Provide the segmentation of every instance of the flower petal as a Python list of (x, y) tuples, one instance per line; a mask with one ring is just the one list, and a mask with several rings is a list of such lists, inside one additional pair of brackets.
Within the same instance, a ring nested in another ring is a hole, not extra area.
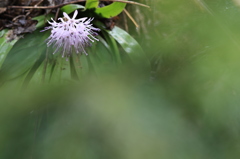
[(75, 19), (78, 13), (78, 11), (76, 9), (72, 18), (73, 19)]
[(91, 21), (94, 19), (85, 17), (84, 18), (76, 19), (78, 12), (76, 9), (75, 11), (72, 18), (71, 18), (64, 12), (63, 14), (66, 19), (67, 17), (67, 21), (63, 18), (58, 18), (60, 22), (57, 22), (52, 19), (51, 20), (53, 21), (48, 21), (49, 25), (51, 26), (47, 27), (43, 31), (49, 30), (47, 29), (52, 29), (50, 37), (46, 40), (47, 42), (47, 46), (51, 45), (57, 49), (53, 52), (55, 53), (61, 50), (63, 58), (64, 57), (69, 57), (72, 52), (80, 53), (81, 52), (87, 55), (86, 50), (85, 52), (85, 47), (91, 46), (91, 43), (98, 40), (96, 37), (97, 33), (94, 31), (100, 31), (100, 29), (92, 27)]
[(63, 12), (64, 17), (68, 19), (71, 19), (68, 15), (67, 13)]

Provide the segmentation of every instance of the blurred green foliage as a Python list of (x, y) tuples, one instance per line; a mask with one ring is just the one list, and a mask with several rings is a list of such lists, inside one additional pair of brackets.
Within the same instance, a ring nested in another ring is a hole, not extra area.
[[(227, 159), (238, 159), (240, 154), (240, 97), (240, 79), (239, 68), (240, 50), (239, 46), (240, 40), (240, 21), (239, 17), (240, 7), (230, 0), (206, 1), (170, 0), (166, 1), (160, 0), (139, 0), (139, 2), (151, 5), (151, 10), (132, 5), (126, 7), (141, 28), (136, 29), (132, 22), (122, 17), (120, 26), (125, 29), (139, 42), (146, 54), (146, 60), (151, 62), (151, 70), (147, 69), (141, 62), (130, 63), (132, 56), (123, 55), (124, 48), (118, 47), (123, 61), (120, 65), (111, 53), (114, 49), (115, 43), (108, 46), (111, 39), (102, 42), (93, 46), (99, 51), (90, 50), (89, 56), (77, 57), (81, 62), (80, 66), (73, 60), (72, 64), (84, 71), (75, 70), (79, 81), (68, 77), (74, 71), (69, 67), (70, 63), (62, 60), (62, 63), (55, 62), (49, 53), (50, 67), (44, 71), (49, 72), (56, 69), (51, 76), (42, 80), (42, 70), (36, 72), (28, 83), (28, 87), (23, 87), (19, 92), (19, 80), (12, 80), (1, 87), (0, 94), (0, 158), (37, 159), (83, 159), (143, 159), (147, 158), (154, 159)], [(44, 68), (44, 63), (38, 68)], [(21, 80), (25, 81), (26, 74)], [(100, 54), (104, 51), (108, 54)]]

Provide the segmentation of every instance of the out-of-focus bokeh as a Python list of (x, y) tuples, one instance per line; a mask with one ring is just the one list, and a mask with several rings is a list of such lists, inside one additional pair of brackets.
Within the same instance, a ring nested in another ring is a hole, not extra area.
[(133, 17), (139, 26), (139, 29), (123, 14), (119, 25), (135, 38), (141, 45), (151, 63), (151, 70), (144, 68), (141, 64), (132, 66), (131, 64), (125, 63), (115, 69), (107, 68), (99, 75), (93, 73), (85, 76), (78, 82), (71, 80), (67, 80), (62, 84), (44, 84), (40, 85), (33, 82), (26, 88), (20, 91), (15, 91), (16, 82), (12, 81), (7, 85), (3, 85), (0, 91), (0, 159), (7, 159), (133, 159), (227, 159), (238, 159), (240, 154), (240, 44), (240, 8), (238, 0), (221, 0), (215, 1), (193, 0), (141, 0), (137, 1), (151, 6), (151, 10), (135, 5), (128, 5), (126, 9)]

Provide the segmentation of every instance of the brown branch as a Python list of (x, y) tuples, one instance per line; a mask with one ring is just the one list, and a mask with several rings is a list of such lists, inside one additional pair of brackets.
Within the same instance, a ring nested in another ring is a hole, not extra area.
[[(35, 6), (37, 6), (43, 2), (43, 0), (40, 0), (39, 2), (34, 5)], [(31, 10), (26, 14), (27, 17), (30, 13), (31, 15), (31, 13), (33, 10), (33, 9), (29, 9)]]
[[(37, 5), (33, 6), (8, 6), (8, 9), (13, 8), (18, 9), (16, 8), (20, 9), (18, 8), (23, 9), (52, 9), (59, 8), (63, 6), (68, 4), (72, 4), (80, 2), (84, 2), (87, 0), (76, 0), (78, 1), (74, 1), (65, 3), (59, 5), (51, 6), (35, 6)], [(147, 5), (143, 4), (132, 1), (116, 0), (102, 0), (100, 1), (105, 1), (118, 2), (137, 5), (144, 7), (151, 8)]]
[(134, 24), (136, 27), (137, 28), (139, 28), (139, 26), (132, 16), (130, 14), (125, 8), (124, 11), (124, 12)]

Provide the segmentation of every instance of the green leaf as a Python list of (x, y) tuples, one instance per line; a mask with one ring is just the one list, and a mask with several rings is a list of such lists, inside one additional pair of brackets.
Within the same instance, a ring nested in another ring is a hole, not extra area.
[(78, 9), (85, 9), (85, 7), (81, 5), (77, 4), (68, 4), (70, 5), (66, 5), (61, 8), (62, 13), (63, 12), (67, 12), (65, 13), (69, 14)]
[[(45, 58), (43, 59), (42, 60), (45, 60), (41, 63), (40, 67), (37, 63), (39, 63), (38, 60), (32, 68), (31, 70), (35, 68), (33, 67), (36, 66), (39, 68), (37, 70), (33, 70), (35, 71), (33, 76), (29, 84), (32, 85), (34, 85), (40, 83), (51, 83), (58, 84), (72, 82), (75, 78), (75, 80), (79, 78), (76, 75), (75, 68), (72, 67), (72, 60), (75, 60), (74, 54), (73, 53), (67, 62), (66, 58), (62, 58), (62, 56), (60, 52), (58, 52), (55, 54), (53, 54), (54, 50), (54, 48), (50, 47), (46, 50), (45, 54)], [(41, 60), (40, 56), (39, 60)], [(26, 81), (28, 80), (27, 78)]]
[(142, 64), (147, 66), (150, 67), (150, 63), (141, 47), (136, 40), (125, 31), (120, 28), (115, 26), (112, 31), (108, 31), (108, 32), (122, 47), (128, 55), (133, 62), (136, 63), (142, 63)]
[(75, 80), (79, 80), (76, 70), (75, 63), (74, 65), (75, 60), (74, 62), (75, 59), (73, 55), (72, 54), (69, 58), (70, 62), (69, 60), (70, 64), (71, 78)]
[(24, 79), (23, 83), (22, 88), (26, 88), (28, 85), (30, 81), (33, 77), (36, 72), (43, 62), (46, 56), (44, 53), (45, 52), (42, 52), (39, 58), (34, 64), (31, 68), (30, 71), (29, 71)]
[(110, 50), (113, 55), (115, 62), (118, 64), (122, 63), (121, 57), (120, 54), (119, 49), (115, 40), (111, 35), (110, 37), (106, 30), (102, 30), (103, 35), (106, 40), (106, 41), (110, 48)]
[(74, 53), (71, 55), (72, 59), (70, 57), (70, 61), (71, 73), (72, 79), (76, 79), (83, 80), (83, 79), (93, 75), (95, 76), (98, 75), (102, 75), (105, 73), (113, 72), (116, 68), (116, 61), (113, 52), (108, 44), (103, 38), (99, 37), (97, 38), (101, 41), (97, 42), (93, 42), (91, 47), (86, 48), (86, 53), (87, 51), (88, 55), (82, 54), (76, 54)]
[(89, 72), (93, 71), (92, 70), (92, 66), (90, 62), (89, 64), (89, 56), (87, 56), (84, 54), (75, 54), (75, 53), (72, 55), (74, 60), (73, 61), (76, 72), (78, 77), (81, 79), (85, 76), (89, 74)]
[(6, 34), (8, 30), (7, 29), (3, 29), (5, 30), (0, 31), (0, 38), (1, 38)]
[(86, 9), (90, 9), (97, 8), (99, 4), (99, 0), (87, 0), (85, 6)]
[(27, 34), (24, 38), (19, 40), (14, 46), (8, 54), (0, 70), (0, 78), (1, 82), (5, 82), (6, 81), (17, 77), (26, 73), (29, 69), (33, 68), (32, 67), (39, 58), (42, 53), (46, 51), (46, 45), (45, 40), (49, 34), (48, 32), (42, 33), (41, 34), (38, 30), (31, 34)]
[[(43, 60), (40, 66), (37, 69), (34, 73), (34, 74), (31, 80), (30, 84), (34, 84), (34, 86), (37, 82), (37, 84), (42, 83), (48, 83), (52, 75), (53, 69), (55, 65), (56, 59), (50, 58), (53, 56), (52, 54), (54, 50), (50, 47), (46, 49), (45, 58), (43, 59), (40, 57), (39, 60)], [(35, 64), (35, 66), (37, 62), (38, 64), (38, 60)], [(42, 56), (44, 55), (43, 53)], [(50, 50), (52, 51), (49, 51)]]
[(2, 30), (0, 33), (0, 69), (7, 55), (12, 48), (15, 43), (19, 40), (18, 38), (13, 40), (10, 42), (8, 42), (7, 37), (8, 34), (11, 34), (12, 31), (10, 30), (6, 31), (8, 30)]
[(104, 7), (100, 8), (96, 8), (95, 13), (104, 18), (110, 18), (116, 16), (122, 12), (126, 6), (126, 3), (117, 2), (113, 2), (113, 3)]
[(66, 58), (62, 58), (62, 57), (63, 56), (55, 54), (57, 55), (53, 55), (56, 56), (56, 60), (54, 62), (54, 67), (52, 68), (52, 72), (50, 80), (51, 83), (63, 83), (67, 82), (72, 81), (71, 76), (71, 71), (70, 62), (65, 60), (67, 59)]
[(48, 47), (46, 51), (46, 54), (45, 59), (34, 75), (33, 79), (31, 79), (35, 82), (40, 83), (49, 82), (52, 76), (53, 71), (55, 66), (56, 66), (56, 57), (57, 59), (56, 55), (53, 55), (54, 49), (52, 47)]
[(105, 42), (103, 38), (98, 37), (100, 41), (95, 43), (89, 48), (87, 49), (88, 55), (89, 56), (86, 56), (89, 67), (89, 73), (93, 73), (96, 75), (102, 75), (105, 73), (107, 73), (114, 72), (114, 71), (117, 67), (115, 66), (119, 66), (116, 64), (118, 64), (115, 58), (115, 54), (114, 54), (113, 50), (111, 50), (110, 46), (105, 46), (109, 44)]
[(43, 15), (32, 18), (33, 20), (37, 20), (38, 22), (36, 26), (37, 29), (44, 27), (46, 22), (55, 16), (52, 14), (46, 14), (48, 15)]

